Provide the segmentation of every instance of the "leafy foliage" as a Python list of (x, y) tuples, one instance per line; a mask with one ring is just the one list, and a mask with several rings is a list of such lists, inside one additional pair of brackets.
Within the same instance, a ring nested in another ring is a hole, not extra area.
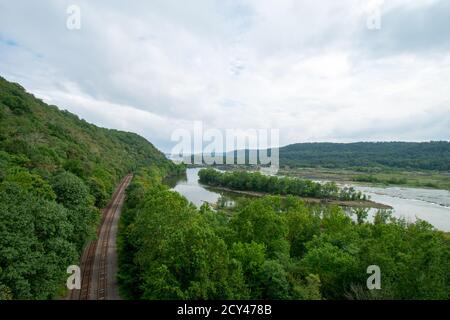
[[(307, 206), (299, 198), (292, 196), (283, 197), (273, 196), (239, 199), (235, 208), (223, 211), (211, 209), (206, 203), (199, 210), (177, 193), (169, 190), (150, 174), (142, 172), (127, 191), (126, 209), (122, 216), (120, 231), (120, 283), (125, 297), (137, 299), (367, 299), (447, 299), (450, 291), (450, 243), (443, 233), (436, 230), (426, 222), (420, 220), (412, 224), (392, 217), (389, 211), (378, 211), (374, 223), (367, 222), (367, 211), (354, 211), (358, 219), (353, 219), (338, 206)], [(378, 265), (381, 269), (382, 290), (368, 290), (366, 286), (367, 268), (371, 265)]]
[(61, 285), (65, 274), (65, 269), (76, 261), (77, 255), (76, 245), (70, 239), (75, 236), (74, 227), (69, 220), (69, 211), (61, 205), (45, 199), (36, 197), (25, 190), (21, 185), (16, 183), (4, 182), (0, 186), (0, 282), (11, 298), (30, 299), (47, 299), (52, 297)]
[(100, 128), (90, 124), (70, 113), (47, 105), (26, 92), (19, 85), (8, 82), (0, 77), (0, 299), (46, 299), (55, 297), (60, 292), (67, 276), (66, 269), (70, 264), (77, 264), (81, 252), (86, 242), (94, 237), (100, 214), (98, 209), (105, 205), (119, 179), (126, 173), (142, 166), (159, 165), (161, 176), (179, 170), (145, 139), (135, 134)]
[(263, 192), (274, 194), (289, 195), (294, 195), (304, 197), (308, 197), (343, 200), (366, 200), (366, 196), (360, 192), (351, 187), (345, 187), (340, 190), (334, 182), (328, 182), (323, 184), (309, 180), (304, 180), (293, 178), (284, 177), (266, 176), (258, 172), (251, 173), (244, 171), (236, 171), (223, 173), (211, 168), (199, 170), (199, 182), (213, 186), (217, 186), (240, 190)]
[[(25, 91), (18, 84), (10, 83), (0, 77), (0, 108), (2, 116), (0, 120), (0, 152), (4, 150), (11, 162), (21, 162), (20, 166), (33, 171), (46, 178), (60, 169), (70, 172), (82, 179), (92, 189), (90, 193), (96, 196), (95, 201), (99, 207), (104, 204), (118, 182), (126, 173), (142, 166), (157, 164), (166, 172), (177, 170), (176, 166), (171, 162), (149, 142), (136, 134), (132, 133), (106, 129), (90, 124), (67, 111), (60, 111), (56, 106), (49, 106)], [(21, 105), (19, 113), (15, 111)], [(2, 166), (0, 159), (0, 170)]]

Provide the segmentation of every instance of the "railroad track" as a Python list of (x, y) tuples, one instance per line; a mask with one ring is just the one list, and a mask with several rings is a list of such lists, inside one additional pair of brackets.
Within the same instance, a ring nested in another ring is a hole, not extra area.
[(125, 197), (125, 190), (131, 181), (133, 176), (129, 173), (121, 182), (115, 191), (109, 204), (102, 211), (102, 219), (100, 227), (97, 232), (97, 240), (93, 241), (86, 247), (82, 257), (81, 270), (81, 290), (72, 290), (70, 297), (71, 300), (104, 300), (108, 298), (108, 287), (111, 286), (111, 280), (114, 275), (108, 274), (108, 252), (112, 244), (110, 244), (111, 230), (115, 220), (117, 220)]

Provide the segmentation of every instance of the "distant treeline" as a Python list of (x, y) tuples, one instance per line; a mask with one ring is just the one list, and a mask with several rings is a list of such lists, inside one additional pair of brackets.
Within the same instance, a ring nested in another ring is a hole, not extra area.
[(11, 83), (0, 77), (0, 299), (51, 299), (62, 293), (67, 276), (66, 270), (69, 265), (79, 264), (79, 257), (86, 242), (94, 238), (101, 208), (106, 204), (119, 180), (128, 172), (144, 166), (159, 165), (162, 175), (179, 169), (147, 141), (136, 134), (100, 128), (80, 119), (75, 115), (46, 104), (28, 93), (17, 84)]
[(343, 144), (333, 143), (304, 143), (294, 144), (283, 147), (279, 150), (281, 166), (300, 167), (350, 168), (355, 169), (364, 170), (376, 168), (389, 168), (409, 170), (429, 170), (450, 171), (450, 143), (445, 141), (432, 142), (415, 143), (405, 142), (364, 142)]
[(223, 187), (239, 190), (262, 192), (266, 193), (282, 195), (294, 195), (302, 197), (309, 197), (325, 199), (346, 200), (366, 200), (366, 196), (360, 192), (351, 187), (339, 188), (334, 182), (320, 183), (309, 180), (305, 180), (301, 179), (284, 177), (267, 176), (257, 172), (238, 171), (224, 172), (223, 173), (211, 168), (199, 170), (199, 181), (207, 185)]
[(353, 181), (362, 182), (377, 183), (394, 184), (399, 185), (403, 185), (407, 183), (407, 182), (406, 178), (395, 178), (395, 177), (387, 179), (380, 179), (373, 175), (359, 175), (354, 178), (353, 177)]
[[(279, 149), (279, 166), (284, 167), (297, 167), (341, 169), (351, 169), (360, 171), (373, 172), (389, 169), (410, 171), (419, 170), (450, 171), (450, 143), (446, 141), (435, 141), (433, 142), (368, 142), (346, 143), (301, 143), (288, 145)], [(271, 156), (271, 150), (240, 150), (239, 152), (235, 150), (226, 154), (215, 155), (222, 158), (221, 164), (231, 165), (236, 164), (256, 165), (267, 165), (260, 161), (260, 154), (265, 153), (265, 158)], [(187, 162), (193, 163), (194, 159), (193, 154)], [(213, 164), (208, 161), (203, 164)], [(253, 158), (250, 162), (250, 154)]]

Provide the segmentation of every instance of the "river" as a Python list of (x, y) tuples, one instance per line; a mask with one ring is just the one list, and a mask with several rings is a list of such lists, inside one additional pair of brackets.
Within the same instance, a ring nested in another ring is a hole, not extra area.
[[(393, 215), (397, 217), (402, 217), (411, 222), (415, 221), (417, 217), (428, 222), (438, 229), (443, 231), (450, 232), (450, 191), (444, 190), (426, 189), (402, 187), (385, 187), (387, 188), (359, 185), (351, 185), (356, 189), (361, 191), (370, 196), (373, 201), (389, 205), (393, 207)], [(200, 206), (203, 202), (216, 203), (223, 194), (230, 198), (229, 193), (215, 191), (198, 183), (198, 173), (201, 168), (191, 168), (186, 170), (186, 177), (182, 179), (172, 180), (167, 183), (174, 189), (196, 205)], [(369, 219), (377, 211), (372, 209), (369, 214)]]

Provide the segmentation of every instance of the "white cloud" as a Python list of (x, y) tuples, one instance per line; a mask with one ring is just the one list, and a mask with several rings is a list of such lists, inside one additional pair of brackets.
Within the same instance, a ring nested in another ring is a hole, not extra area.
[[(411, 17), (421, 16), (421, 21), (410, 19), (409, 24), (433, 23), (433, 16), (448, 8), (444, 2), (434, 0), (420, 2), (403, 0), (384, 1), (382, 11), (388, 18), (377, 32), (366, 30), (366, 18), (374, 3), (356, 0), (314, 2), (291, 0), (274, 1), (246, 0), (231, 2), (198, 0), (183, 4), (178, 1), (135, 1), (128, 3), (120, 1), (0, 1), (0, 74), (11, 80), (19, 82), (32, 92), (97, 124), (140, 133), (164, 150), (171, 150), (170, 134), (180, 126), (189, 127), (192, 121), (201, 120), (210, 128), (279, 128), (282, 145), (301, 141), (412, 140), (448, 139), (450, 131), (449, 119), (441, 115), (450, 112), (447, 84), (450, 79), (450, 51), (440, 44), (439, 37), (444, 41), (448, 33), (437, 34), (432, 27), (425, 31), (434, 33), (433, 44), (428, 39), (426, 51), (420, 48), (421, 40), (398, 37), (412, 26), (395, 21), (395, 17), (404, 18), (406, 11)], [(81, 7), (82, 28), (79, 32), (66, 30), (66, 6), (74, 3)], [(429, 125), (434, 120), (428, 118), (425, 125), (424, 114), (435, 116), (436, 126)], [(424, 31), (419, 36), (429, 39)]]

